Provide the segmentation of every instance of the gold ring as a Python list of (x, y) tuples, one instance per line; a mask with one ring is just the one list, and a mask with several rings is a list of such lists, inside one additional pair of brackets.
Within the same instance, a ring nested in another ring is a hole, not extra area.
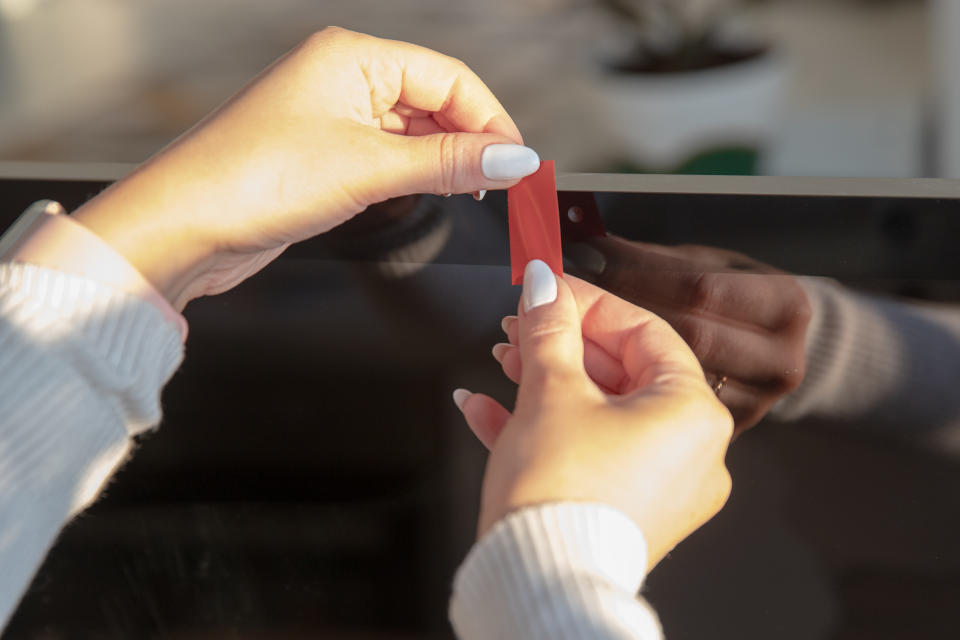
[(721, 390), (722, 390), (728, 380), (728, 376), (724, 375), (713, 385), (712, 389), (718, 397)]

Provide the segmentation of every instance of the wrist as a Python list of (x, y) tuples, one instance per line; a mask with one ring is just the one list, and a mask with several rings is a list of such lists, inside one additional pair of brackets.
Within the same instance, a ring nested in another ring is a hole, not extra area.
[(181, 311), (189, 300), (203, 294), (196, 285), (215, 262), (216, 248), (198, 223), (198, 216), (189, 214), (198, 208), (187, 197), (178, 202), (161, 192), (147, 179), (142, 178), (138, 172), (114, 185), (75, 211), (70, 217), (95, 234), (131, 264), (177, 311)]

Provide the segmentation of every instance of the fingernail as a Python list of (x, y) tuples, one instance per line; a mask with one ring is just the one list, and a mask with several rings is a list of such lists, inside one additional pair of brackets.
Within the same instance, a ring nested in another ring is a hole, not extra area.
[(485, 188), (474, 193), (474, 199), (477, 201), (482, 201), (488, 191)]
[(502, 364), (503, 358), (507, 350), (512, 346), (508, 343), (498, 343), (493, 346), (492, 351), (493, 356), (498, 362)]
[(481, 167), (483, 175), (487, 178), (493, 180), (510, 180), (522, 178), (537, 171), (540, 166), (540, 158), (534, 150), (526, 146), (514, 144), (490, 144), (483, 150), (481, 158)]
[(443, 194), (444, 197), (448, 197), (452, 196), (452, 193), (447, 193)]
[(598, 276), (603, 273), (607, 265), (605, 256), (598, 250), (589, 244), (581, 242), (565, 244), (563, 250), (565, 264), (572, 266), (572, 270), (579, 271), (585, 274), (593, 276)]
[(49, 199), (46, 203), (44, 210), (47, 213), (53, 215), (64, 213), (64, 209), (62, 205), (58, 202)]
[(453, 400), (455, 404), (462, 413), (463, 407), (466, 401), (472, 394), (471, 392), (463, 388), (459, 388), (453, 391)]
[(527, 312), (537, 307), (554, 302), (558, 294), (556, 278), (553, 272), (547, 264), (541, 260), (532, 260), (525, 267), (522, 297), (524, 309)]
[(505, 333), (509, 333), (509, 327), (512, 322), (517, 316), (509, 315), (502, 319), (501, 324), (502, 331)]

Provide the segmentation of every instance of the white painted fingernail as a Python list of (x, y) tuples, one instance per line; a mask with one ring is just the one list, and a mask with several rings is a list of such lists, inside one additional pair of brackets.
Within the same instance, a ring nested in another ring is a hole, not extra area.
[(472, 394), (471, 392), (463, 388), (459, 388), (453, 391), (453, 400), (456, 405), (461, 412), (463, 411), (463, 406), (466, 401)]
[(483, 175), (487, 178), (493, 180), (512, 180), (521, 178), (536, 172), (540, 166), (540, 158), (534, 150), (526, 146), (514, 144), (490, 144), (483, 150), (481, 158), (481, 167)]
[(525, 267), (522, 297), (524, 310), (528, 312), (537, 307), (554, 302), (558, 292), (556, 278), (553, 272), (547, 264), (541, 260), (532, 260)]
[(509, 343), (498, 343), (493, 346), (492, 350), (492, 354), (495, 359), (501, 364), (504, 356), (511, 346)]
[(487, 190), (486, 189), (482, 189), (474, 193), (474, 199), (477, 201), (482, 201), (485, 196), (487, 192)]

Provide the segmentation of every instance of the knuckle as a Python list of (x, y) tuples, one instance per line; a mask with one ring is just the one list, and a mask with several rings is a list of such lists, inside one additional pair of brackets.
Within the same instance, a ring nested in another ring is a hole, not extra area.
[(565, 399), (569, 400), (572, 394), (576, 394), (581, 387), (581, 381), (570, 368), (565, 366), (561, 363), (550, 363), (556, 366), (544, 367), (528, 367), (524, 369), (521, 385), (530, 395), (545, 399)]
[(735, 424), (732, 415), (728, 409), (717, 400), (714, 404), (714, 410), (716, 413), (713, 423), (714, 423), (717, 436), (725, 448), (727, 443), (733, 436)]
[(558, 397), (563, 397), (559, 394), (567, 395), (579, 388), (580, 379), (570, 367), (562, 366), (552, 367), (547, 376), (543, 379), (543, 388), (549, 394)]
[(341, 37), (345, 30), (337, 26), (333, 26), (331, 25), (310, 34), (305, 41), (308, 45), (315, 45)]
[(448, 56), (448, 58), (454, 67), (455, 67), (461, 71), (469, 71), (470, 69), (468, 65), (462, 60), (456, 57)]
[(805, 348), (803, 342), (783, 346), (783, 354), (777, 361), (778, 366), (767, 387), (771, 391), (779, 396), (796, 390), (801, 384), (805, 376), (806, 365)]
[(793, 312), (794, 324), (804, 330), (808, 327), (813, 315), (813, 309), (808, 297), (798, 283), (793, 283), (797, 290)]
[(458, 168), (459, 164), (458, 149), (455, 135), (450, 133), (444, 133), (437, 136), (437, 157), (440, 169), (437, 173), (437, 181), (435, 193), (441, 194), (452, 193), (455, 189)]
[(714, 513), (719, 512), (723, 507), (727, 501), (732, 491), (732, 478), (726, 466), (721, 462), (715, 474), (712, 484), (715, 490)]
[(725, 449), (727, 443), (733, 435), (734, 425), (734, 420), (729, 410), (719, 400), (711, 389), (707, 388), (701, 394), (703, 421), (708, 430), (708, 436)]
[(729, 410), (717, 398), (713, 391), (704, 383), (698, 384), (696, 390), (690, 392), (684, 403), (690, 413), (685, 413), (686, 418), (684, 422), (692, 430), (691, 435), (699, 440), (703, 446), (711, 449), (715, 448), (719, 451), (725, 451), (727, 445), (733, 434), (734, 420)]
[(803, 345), (801, 344), (791, 353), (786, 366), (782, 389), (782, 393), (788, 393), (794, 391), (801, 385), (806, 373), (806, 359)]
[(714, 332), (709, 325), (696, 319), (696, 316), (691, 316), (690, 319), (678, 320), (675, 327), (678, 333), (684, 338), (691, 350), (701, 363), (708, 362), (714, 348)]
[(313, 35), (329, 38), (340, 38), (357, 37), (356, 33), (342, 27), (335, 25), (330, 25), (313, 34)]
[(524, 338), (529, 344), (537, 345), (552, 340), (555, 336), (562, 335), (573, 330), (574, 326), (569, 320), (558, 318), (547, 318), (539, 321), (530, 326), (525, 333)]
[(718, 289), (719, 281), (715, 274), (703, 272), (692, 274), (688, 292), (688, 303), (691, 308), (702, 310), (711, 310), (718, 295)]
[(804, 334), (813, 314), (812, 306), (804, 290), (797, 280), (792, 275), (777, 280), (776, 285), (783, 293), (788, 301), (785, 306), (783, 316), (777, 328)]
[(343, 41), (352, 37), (356, 37), (357, 34), (337, 26), (328, 26), (320, 30), (314, 32), (307, 36), (301, 43), (298, 48), (310, 55), (319, 55), (341, 45)]

